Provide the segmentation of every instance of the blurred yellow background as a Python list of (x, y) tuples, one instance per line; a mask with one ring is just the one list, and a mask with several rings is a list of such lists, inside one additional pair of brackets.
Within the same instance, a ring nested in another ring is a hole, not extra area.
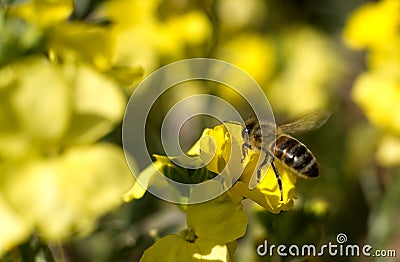
[[(269, 99), (278, 124), (314, 111), (331, 111), (333, 116), (321, 129), (297, 137), (312, 150), (320, 165), (320, 179), (297, 182), (297, 198), (293, 210), (274, 215), (251, 204), (245, 205), (250, 220), (246, 236), (238, 241), (236, 261), (267, 261), (256, 255), (256, 247), (265, 239), (272, 243), (325, 243), (335, 240), (338, 233), (345, 232), (351, 243), (368, 244), (380, 249), (396, 249), (400, 257), (400, 209), (397, 203), (400, 193), (400, 0), (367, 1), (355, 0), (348, 1), (206, 0), (76, 0), (0, 0), (0, 255), (7, 261), (32, 261), (26, 257), (37, 257), (49, 262), (48, 249), (61, 261), (139, 261), (144, 251), (159, 237), (181, 229), (185, 223), (184, 215), (178, 207), (146, 193), (142, 199), (123, 204), (121, 196), (135, 181), (126, 163), (121, 144), (121, 125), (127, 100), (140, 82), (158, 68), (179, 60), (198, 57), (221, 59), (241, 68), (257, 81)], [(216, 95), (232, 104), (245, 119), (252, 113), (239, 95), (223, 86), (193, 82), (177, 87), (160, 98), (148, 118), (146, 138), (150, 153), (163, 154), (159, 135), (162, 119), (172, 103), (193, 94), (204, 93)], [(197, 117), (179, 134), (185, 151), (198, 139), (206, 127), (211, 128), (217, 124), (212, 118)], [(329, 257), (313, 257), (312, 261), (329, 261)], [(363, 261), (348, 256), (343, 261)], [(270, 261), (291, 260), (275, 257)], [(201, 109), (209, 105), (193, 105)]]

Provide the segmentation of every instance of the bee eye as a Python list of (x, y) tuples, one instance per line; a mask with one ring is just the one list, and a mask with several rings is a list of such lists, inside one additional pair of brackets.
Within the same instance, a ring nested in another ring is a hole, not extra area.
[(242, 132), (242, 136), (244, 139), (248, 138), (248, 131), (249, 131), (247, 127), (246, 127), (244, 128), (243, 128)]

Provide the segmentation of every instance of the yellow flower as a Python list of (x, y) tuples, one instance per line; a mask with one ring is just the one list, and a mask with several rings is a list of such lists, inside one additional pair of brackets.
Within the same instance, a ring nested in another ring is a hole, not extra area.
[(243, 29), (253, 28), (260, 25), (264, 22), (267, 15), (267, 2), (260, 0), (221, 0), (216, 2), (216, 10), (221, 28), (223, 32), (235, 33), (243, 31)]
[[(188, 156), (197, 157), (199, 162), (192, 165), (197, 167), (206, 163), (206, 167), (195, 169), (186, 169), (178, 166), (172, 162), (169, 157), (154, 155), (156, 161), (138, 174), (137, 178), (140, 182), (136, 181), (132, 188), (124, 195), (124, 200), (128, 202), (134, 199), (142, 198), (146, 188), (152, 184), (160, 183), (160, 181), (154, 181), (155, 174), (160, 171), (165, 176), (173, 180), (181, 183), (196, 184), (200, 183), (208, 179), (211, 179), (224, 170), (229, 173), (230, 171), (233, 175), (240, 175), (238, 168), (242, 169), (241, 165), (241, 160), (242, 156), (239, 141), (233, 139), (235, 146), (231, 147), (231, 140), (225, 126), (221, 125), (212, 129), (206, 128), (201, 137), (187, 153)], [(229, 124), (231, 129), (236, 130), (236, 133), (241, 133), (241, 125)], [(179, 192), (184, 195), (188, 198), (191, 192)], [(231, 161), (227, 169), (225, 169), (227, 162)], [(178, 161), (180, 157), (171, 157)], [(231, 181), (226, 181), (228, 186), (233, 181)], [(234, 178), (230, 177), (231, 180)]]
[(248, 221), (242, 205), (240, 202), (232, 200), (227, 192), (219, 197), (204, 203), (199, 204), (189, 205), (186, 209), (188, 229), (181, 231), (179, 235), (171, 235), (161, 238), (152, 246), (146, 250), (141, 260), (142, 262), (149, 261), (202, 261), (206, 260), (219, 261), (233, 261), (232, 255), (236, 247), (235, 243), (238, 238), (242, 237), (245, 233)]
[(115, 62), (118, 65), (130, 67), (139, 65), (142, 66), (147, 74), (156, 69), (160, 62), (160, 57), (176, 60), (180, 58), (184, 58), (185, 51), (187, 47), (196, 47), (204, 43), (211, 38), (212, 26), (205, 13), (197, 11), (190, 11), (186, 13), (168, 17), (163, 21), (158, 19), (160, 0), (149, 0), (145, 1), (137, 0), (120, 0), (118, 1), (109, 1), (105, 2), (98, 14), (99, 17), (105, 16), (112, 19), (116, 35)]
[(14, 5), (11, 9), (11, 14), (21, 17), (25, 20), (40, 26), (44, 26), (44, 27), (53, 25), (55, 23), (66, 20), (71, 13), (73, 9), (73, 1), (69, 0), (33, 0)]
[(142, 262), (163, 261), (169, 262), (212, 261), (229, 261), (229, 251), (227, 245), (216, 242), (218, 241), (207, 240), (200, 238), (197, 239), (193, 242), (185, 239), (184, 235), (188, 235), (185, 230), (178, 235), (169, 235), (160, 239), (152, 246), (145, 251), (143, 256), (140, 261)]
[(114, 80), (107, 76), (99, 73), (92, 68), (83, 64), (77, 65), (66, 65), (62, 68), (64, 73), (68, 78), (73, 88), (71, 89), (72, 103), (73, 110), (70, 116), (70, 125), (64, 139), (69, 144), (94, 142), (96, 141), (111, 131), (122, 119), (127, 99), (123, 91)]
[(259, 84), (265, 83), (273, 75), (275, 68), (275, 50), (270, 40), (266, 37), (255, 34), (240, 34), (240, 35), (220, 45), (219, 46), (216, 51), (216, 58), (229, 62), (243, 70), (256, 80)]
[(367, 56), (368, 70), (364, 73), (360, 75), (354, 84), (352, 92), (352, 98), (361, 108), (370, 122), (383, 131), (383, 135), (378, 144), (378, 149), (376, 153), (376, 158), (379, 163), (384, 166), (392, 167), (400, 163), (400, 159), (397, 154), (399, 146), (400, 126), (400, 70), (400, 54), (399, 50), (400, 34), (398, 29), (400, 25), (400, 0), (385, 0), (375, 3), (369, 3), (365, 4), (353, 13), (349, 20), (344, 32), (344, 36), (347, 43), (350, 47), (357, 49), (367, 49)]
[(221, 125), (215, 127), (212, 129), (205, 129), (201, 137), (197, 148), (197, 152), (206, 163), (208, 162), (207, 169), (215, 173), (221, 173), (226, 166), (231, 156), (231, 151), (232, 149), (230, 136), (225, 126)]
[[(60, 68), (54, 67), (44, 60), (38, 59), (27, 59), (20, 63), (14, 63), (0, 70), (0, 75), (5, 76), (8, 80), (1, 88), (3, 101), (2, 106), (4, 109), (3, 122), (0, 129), (3, 136), (16, 138), (10, 141), (10, 146), (3, 149), (0, 145), (0, 154), (6, 158), (14, 158), (7, 151), (11, 146), (13, 141), (18, 148), (26, 147), (26, 153), (30, 153), (28, 149), (36, 150), (38, 144), (46, 145), (49, 149), (62, 138), (66, 131), (68, 124), (70, 107), (70, 103), (68, 85), (61, 73)], [(17, 154), (22, 156), (23, 152), (14, 152)]]
[[(139, 174), (143, 186), (149, 186), (152, 182), (152, 177), (157, 170), (161, 171), (165, 176), (183, 183), (199, 183), (212, 178), (217, 174), (226, 176), (224, 181), (226, 187), (233, 186), (229, 191), (232, 198), (238, 199), (247, 198), (252, 200), (273, 213), (278, 213), (282, 210), (290, 210), (293, 206), (293, 201), (296, 197), (295, 190), (296, 176), (288, 172), (283, 166), (276, 162), (276, 165), (280, 172), (283, 190), (283, 201), (280, 201), (281, 195), (275, 175), (272, 168), (261, 170), (266, 173), (264, 179), (253, 189), (249, 189), (250, 178), (255, 175), (257, 168), (259, 153), (251, 152), (242, 164), (242, 145), (244, 142), (241, 135), (242, 129), (242, 125), (231, 123), (226, 124), (217, 126), (212, 129), (205, 129), (202, 136), (194, 146), (189, 150), (188, 154), (194, 156), (199, 156), (206, 165), (208, 172), (203, 168), (198, 170), (195, 176), (186, 169), (178, 167), (170, 162), (168, 157), (156, 156), (157, 161)], [(137, 182), (125, 196), (126, 201), (142, 197), (138, 190), (139, 186)], [(184, 192), (188, 194), (195, 194), (192, 192)]]
[(355, 49), (374, 48), (390, 43), (398, 33), (398, 29), (400, 25), (400, 0), (384, 0), (377, 2), (370, 2), (363, 5), (352, 14), (345, 28), (343, 35), (348, 45)]
[[(156, 161), (151, 165), (150, 165), (145, 169), (138, 174), (131, 188), (126, 192), (122, 195), (122, 197), (125, 202), (129, 202), (135, 199), (139, 199), (143, 197), (146, 192), (147, 188), (150, 184), (153, 177), (155, 173), (163, 167), (163, 163), (161, 162)], [(137, 181), (140, 180), (140, 182)]]
[(250, 176), (254, 175), (254, 170), (258, 170), (256, 166), (258, 157), (256, 154), (252, 154), (248, 163), (240, 180), (233, 186), (232, 190), (243, 197), (254, 201), (272, 213), (278, 213), (283, 210), (286, 211), (293, 208), (294, 201), (297, 197), (295, 191), (295, 185), (297, 180), (295, 175), (287, 171), (279, 162), (275, 161), (275, 164), (279, 171), (281, 176), (283, 192), (283, 201), (280, 201), (281, 195), (273, 169), (270, 167), (265, 175), (264, 179), (253, 189), (249, 189)]
[(392, 132), (395, 134), (400, 135), (400, 81), (395, 79), (386, 77), (378, 73), (371, 72), (369, 73), (365, 73), (358, 78), (355, 83), (352, 92), (352, 96), (354, 100), (363, 110), (370, 121), (375, 125), (387, 131)]
[[(33, 45), (40, 41), (43, 41), (42, 45), (39, 50), (41, 54), (45, 47), (49, 58), (54, 63), (59, 63), (70, 62), (80, 63), (84, 61), (92, 65), (98, 70), (102, 72), (106, 72), (122, 85), (128, 86), (132, 86), (137, 79), (141, 77), (143, 73), (138, 66), (134, 67), (116, 63), (115, 54), (117, 36), (115, 28), (112, 24), (108, 25), (94, 22), (90, 23), (76, 20), (68, 21), (68, 18), (71, 14), (73, 10), (73, 2), (69, 0), (57, 0), (53, 1), (43, 0), (34, 0), (10, 6), (10, 17), (7, 17), (6, 22), (11, 19), (20, 18), (24, 19), (29, 26), (21, 32), (19, 32), (19, 37), (23, 34), (22, 46), (26, 46), (25, 54), (32, 47), (27, 44)], [(21, 26), (15, 25), (15, 21), (9, 30), (21, 30)], [(15, 36), (9, 33), (10, 41)], [(6, 46), (7, 49), (12, 49), (12, 46)], [(0, 65), (2, 61), (1, 52), (0, 54)], [(2, 31), (2, 25), (0, 21), (0, 31)], [(101, 17), (101, 19), (109, 19), (107, 18)], [(7, 57), (7, 54), (2, 55)]]
[(216, 240), (223, 243), (228, 243), (238, 239), (245, 234), (248, 221), (242, 205), (240, 201), (228, 192), (212, 200), (198, 204), (192, 204), (187, 206), (187, 224), (189, 228), (193, 229), (196, 235), (197, 236), (202, 238)]
[[(3, 253), (21, 243), (28, 238), (31, 233), (33, 229), (33, 223), (26, 218), (20, 216), (6, 198), (6, 196), (4, 196), (3, 189), (1, 189), (0, 198), (0, 221), (1, 219), (0, 228), (1, 233), (0, 236), (0, 258), (3, 254)], [(4, 167), (0, 167), (1, 172), (3, 175)]]
[[(11, 143), (15, 142), (16, 148), (28, 147), (23, 150), (33, 149), (38, 147), (46, 148), (48, 154), (58, 150), (63, 146), (73, 144), (94, 142), (110, 131), (122, 118), (125, 108), (126, 98), (123, 92), (114, 81), (100, 74), (87, 65), (66, 64), (62, 66), (55, 66), (38, 57), (20, 61), (0, 70), (0, 76), (4, 77), (4, 83), (0, 89), (5, 103), (2, 103), (1, 134), (13, 140), (0, 145), (0, 154), (8, 158), (12, 157), (7, 150), (11, 148)], [(6, 150), (2, 152), (3, 144)], [(11, 149), (12, 153), (17, 149)], [(18, 154), (23, 152), (14, 152)]]
[(380, 139), (376, 154), (376, 158), (379, 163), (384, 166), (388, 167), (392, 167), (399, 166), (400, 164), (400, 136), (386, 135)]
[(121, 193), (127, 190), (127, 185), (130, 181), (130, 173), (121, 150), (115, 146), (106, 144), (73, 147), (58, 157), (49, 159), (32, 159), (21, 164), (10, 166), (6, 172), (2, 187), (2, 192), (22, 221), (25, 221), (26, 227), (32, 227), (38, 230), (39, 237), (49, 241), (58, 241), (63, 240), (75, 234), (85, 234), (91, 231), (96, 224), (97, 218), (121, 204)]
[(326, 216), (329, 212), (329, 204), (326, 200), (318, 198), (314, 198), (316, 199), (311, 199), (304, 203), (304, 204), (303, 208), (305, 213), (311, 215), (315, 217), (320, 218), (326, 217)]
[[(256, 174), (259, 153), (249, 152), (249, 155), (244, 163), (241, 163), (242, 155), (241, 147), (244, 142), (241, 135), (242, 129), (241, 125), (226, 123), (228, 124), (217, 126), (213, 129), (206, 129), (200, 139), (200, 147), (202, 153), (212, 151), (212, 148), (209, 143), (201, 143), (203, 138), (215, 140), (216, 148), (216, 153), (212, 160), (206, 167), (211, 171), (220, 174), (223, 169), (227, 167), (228, 171), (232, 178), (236, 178), (240, 176), (239, 180), (235, 182), (232, 188), (232, 194), (237, 194), (242, 197), (251, 199), (273, 213), (278, 213), (282, 210), (290, 210), (293, 206), (293, 201), (296, 197), (295, 190), (296, 176), (288, 172), (283, 166), (276, 162), (276, 166), (280, 171), (282, 181), (283, 193), (283, 201), (279, 201), (281, 196), (279, 187), (272, 168), (269, 168), (264, 178), (254, 189), (249, 189), (250, 178)], [(233, 162), (231, 166), (226, 166), (229, 160)], [(264, 168), (262, 172), (266, 172)]]
[[(170, 47), (167, 47), (165, 51), (166, 54), (173, 45), (177, 43), (181, 45), (184, 44), (195, 46), (203, 43), (206, 39), (210, 38), (212, 33), (211, 29), (211, 24), (207, 17), (202, 13), (198, 11), (192, 11), (183, 15), (177, 16), (172, 17), (166, 22), (165, 27), (162, 31), (164, 32), (165, 36), (169, 36), (174, 35), (173, 42), (169, 43)], [(160, 46), (160, 50), (163, 51), (163, 46)], [(169, 46), (164, 44), (163, 44), (165, 46)]]
[(115, 34), (110, 26), (91, 25), (75, 21), (73, 22), (64, 22), (53, 25), (48, 31), (48, 38), (47, 47), (53, 56), (60, 56), (64, 59), (73, 60), (82, 60), (94, 65), (99, 71), (106, 71), (111, 69), (114, 63)]
[(325, 111), (331, 96), (332, 88), (336, 85), (338, 78), (344, 71), (344, 66), (338, 53), (334, 51), (334, 47), (327, 37), (312, 28), (303, 26), (298, 28), (286, 31), (280, 39), (278, 52), (283, 65), (279, 73), (265, 89), (271, 105), (275, 112), (279, 112), (291, 116), (295, 116), (312, 111)]
[(399, 49), (400, 43), (400, 34), (398, 34), (396, 38), (395, 36), (391, 41), (380, 46), (372, 50), (368, 53), (367, 58), (368, 68), (373, 71), (383, 75), (383, 76), (388, 77), (395, 79), (400, 79), (400, 47)]
[(0, 254), (25, 240), (34, 230), (43, 239), (50, 241), (63, 240), (75, 234), (85, 234), (95, 226), (97, 218), (120, 205), (122, 201), (121, 194), (127, 190), (132, 178), (123, 153), (119, 147), (109, 144), (92, 144), (111, 131), (121, 120), (125, 108), (126, 98), (123, 92), (115, 82), (85, 64), (74, 64), (52, 65), (45, 59), (38, 57), (31, 57), (0, 68), (0, 171), (2, 178), (0, 185), (0, 215), (4, 228), (0, 243)]

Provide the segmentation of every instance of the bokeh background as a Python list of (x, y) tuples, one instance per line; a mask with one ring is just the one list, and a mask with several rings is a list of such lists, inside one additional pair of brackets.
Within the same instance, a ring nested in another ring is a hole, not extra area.
[[(182, 59), (200, 57), (221, 59), (240, 67), (256, 80), (265, 92), (279, 124), (313, 111), (331, 111), (332, 116), (323, 128), (297, 137), (313, 151), (321, 167), (321, 177), (315, 180), (299, 180), (297, 186), (298, 199), (292, 211), (271, 214), (249, 202), (245, 205), (250, 220), (246, 236), (239, 241), (236, 261), (334, 261), (332, 257), (295, 258), (257, 257), (256, 247), (266, 239), (272, 244), (311, 244), (320, 245), (336, 241), (337, 234), (345, 233), (352, 244), (369, 244), (378, 249), (395, 249), (400, 258), (400, 176), (400, 1), (392, 0), (379, 1), (247, 0), (81, 0), (73, 2), (64, 0), (48, 0), (22, 1), (0, 0), (0, 179), (1, 187), (0, 212), (10, 237), (0, 237), (5, 246), (0, 248), (6, 261), (28, 261), (36, 235), (43, 233), (57, 261), (138, 261), (144, 252), (158, 237), (177, 232), (185, 226), (185, 215), (178, 207), (146, 193), (142, 199), (123, 204), (115, 198), (116, 192), (124, 192), (132, 182), (121, 151), (121, 121), (127, 100), (141, 80), (160, 67)], [(174, 102), (192, 94), (207, 93), (216, 95), (230, 102), (246, 118), (251, 112), (240, 97), (228, 88), (208, 83), (197, 82), (176, 87), (159, 98), (148, 118), (146, 139), (151, 153), (163, 154), (159, 132), (163, 117)], [(195, 117), (183, 127), (180, 137), (183, 149), (187, 149), (199, 138), (203, 129), (217, 124), (216, 120), (205, 117)], [(54, 181), (48, 177), (73, 172), (76, 176)], [(341, 261), (366, 261), (365, 257), (340, 257)], [(35, 256), (46, 257), (46, 249), (39, 244), (40, 253)], [(377, 261), (397, 261), (392, 258), (373, 258)], [(46, 201), (56, 195), (57, 202)], [(95, 173), (92, 179), (80, 180)], [(66, 225), (59, 229), (60, 220)], [(199, 109), (209, 105), (198, 104)]]

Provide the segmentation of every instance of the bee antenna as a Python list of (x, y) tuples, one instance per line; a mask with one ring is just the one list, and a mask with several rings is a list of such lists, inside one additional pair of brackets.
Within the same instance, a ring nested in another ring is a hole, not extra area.
[(247, 120), (248, 119), (254, 119), (258, 121), (258, 118), (256, 117), (257, 116), (252, 113), (249, 113), (248, 116)]

